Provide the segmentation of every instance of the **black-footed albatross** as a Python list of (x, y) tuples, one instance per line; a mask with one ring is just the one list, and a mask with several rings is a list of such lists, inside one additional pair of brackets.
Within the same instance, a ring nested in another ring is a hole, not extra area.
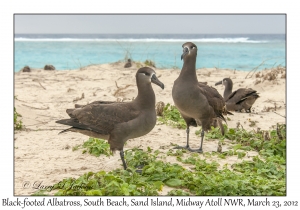
[[(197, 78), (196, 71), (196, 65), (197, 47), (194, 43), (188, 42), (182, 45), (183, 49), (183, 53), (181, 57), (183, 60), (183, 66), (179, 76), (175, 81), (172, 91), (172, 95), (175, 105), (178, 109), (186, 123), (187, 127), (187, 145), (184, 147), (176, 147), (176, 149), (183, 148), (187, 149), (193, 152), (197, 152), (202, 153), (202, 147), (204, 135), (204, 131), (210, 130), (212, 125), (216, 125), (216, 121), (224, 135), (224, 128), (223, 130), (222, 120), (226, 122), (225, 118), (222, 116), (228, 113), (225, 106), (225, 102), (223, 98), (216, 89), (205, 84), (199, 83)], [(191, 149), (189, 145), (189, 126), (196, 126), (201, 124), (202, 128), (200, 148), (195, 150)]]
[(164, 89), (164, 84), (158, 80), (153, 69), (147, 67), (143, 67), (138, 70), (136, 74), (136, 82), (138, 90), (138, 95), (132, 102), (112, 103), (105, 104), (97, 102), (86, 105), (81, 108), (69, 109), (66, 110), (67, 114), (72, 118), (56, 121), (56, 123), (73, 126), (59, 133), (61, 133), (69, 131), (76, 132), (92, 137), (106, 139), (110, 145), (110, 149), (114, 152), (115, 150), (119, 150), (124, 169), (126, 170), (127, 166), (124, 157), (123, 147), (125, 142), (129, 139), (140, 137), (150, 132), (154, 127), (156, 123), (155, 96), (151, 83), (153, 83)]
[(132, 66), (131, 59), (128, 59), (126, 65), (125, 63), (124, 68), (128, 68)]
[(252, 106), (255, 102), (257, 98), (259, 98), (257, 91), (250, 88), (240, 88), (233, 92), (232, 93), (233, 84), (232, 80), (229, 78), (224, 78), (223, 80), (216, 83), (215, 84), (216, 86), (222, 84), (225, 86), (224, 94), (223, 95), (226, 105), (227, 110), (232, 111), (236, 111), (240, 112), (244, 109), (247, 112), (251, 112), (251, 108)]

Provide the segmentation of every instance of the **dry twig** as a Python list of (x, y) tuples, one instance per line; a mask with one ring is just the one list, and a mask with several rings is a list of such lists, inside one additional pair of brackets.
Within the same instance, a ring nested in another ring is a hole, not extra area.
[(287, 117), (285, 116), (284, 116), (274, 111), (274, 113), (285, 118)]
[(42, 85), (38, 79), (34, 79), (32, 80), (38, 82), (41, 87), (45, 90), (47, 89)]
[(84, 97), (84, 93), (81, 94), (83, 95), (79, 98), (80, 97), (76, 97), (73, 101), (74, 102), (76, 102), (83, 99)]
[(46, 108), (38, 108), (34, 107), (24, 104), (21, 105), (28, 107), (32, 109), (45, 110), (49, 109), (48, 105)]
[(126, 89), (127, 88), (131, 86), (134, 86), (130, 84), (129, 84), (124, 87), (118, 87), (118, 88), (113, 95), (113, 96), (117, 96), (122, 95), (120, 93), (121, 91)]

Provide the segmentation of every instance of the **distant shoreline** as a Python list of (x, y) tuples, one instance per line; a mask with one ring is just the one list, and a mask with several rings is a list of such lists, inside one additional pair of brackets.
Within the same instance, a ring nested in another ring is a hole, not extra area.
[[(83, 70), (93, 67), (91, 68), (95, 68), (99, 67), (101, 70), (101, 66), (114, 65), (124, 65), (127, 63), (123, 61), (117, 61), (117, 62), (98, 64), (92, 64), (84, 66), (80, 67), (82, 68), (66, 69), (62, 69), (48, 70), (44, 70), (44, 68), (32, 68), (29, 66), (32, 72), (39, 72), (46, 71), (44, 72), (51, 71), (74, 71)], [(215, 67), (209, 68), (197, 68), (196, 71), (207, 70), (225, 70), (229, 71), (246, 72), (253, 72), (251, 71), (259, 72), (273, 69), (278, 66), (274, 66), (273, 68), (257, 69), (252, 69), (246, 70), (240, 69), (220, 68)], [(132, 62), (133, 66), (135, 66), (135, 68), (144, 67), (142, 66), (147, 66), (149, 65), (145, 65), (145, 63), (141, 62)], [(182, 70), (179, 68), (159, 68), (151, 66), (148, 67), (150, 67), (154, 69), (161, 70)], [(14, 72), (15, 74), (18, 73), (29, 73), (27, 72), (22, 72), (22, 71), (25, 66), (19, 70)], [(285, 66), (279, 66), (281, 67), (285, 68)], [(124, 68), (124, 70), (129, 70), (125, 68)], [(46, 64), (44, 65), (48, 65), (50, 64)]]
[(143, 62), (150, 60), (154, 62), (158, 68), (182, 68), (182, 62), (180, 58), (182, 50), (181, 45), (188, 41), (194, 42), (199, 47), (196, 68), (213, 68), (240, 69), (248, 71), (254, 68), (264, 62), (260, 69), (268, 68), (279, 65), (286, 65), (286, 39), (285, 34), (278, 35), (262, 34), (264, 35), (242, 34), (190, 34), (186, 35), (182, 34), (154, 34), (150, 35), (144, 34), (116, 34), (112, 35), (104, 34), (73, 34), (69, 35), (63, 34), (39, 34), (23, 35), (19, 34), (14, 36), (14, 65), (15, 71), (18, 71), (26, 65), (35, 68), (42, 68), (47, 64), (52, 64), (58, 69), (74, 69), (93, 64), (100, 64), (113, 63), (119, 61), (126, 61), (129, 57), (132, 61)]

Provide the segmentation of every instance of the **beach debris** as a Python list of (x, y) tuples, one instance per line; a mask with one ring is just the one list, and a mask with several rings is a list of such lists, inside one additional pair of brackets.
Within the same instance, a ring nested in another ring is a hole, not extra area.
[(116, 102), (120, 103), (123, 102), (127, 102), (135, 100), (133, 99), (135, 98), (130, 99), (132, 98), (123, 97), (125, 98), (119, 98), (119, 96), (116, 100)]
[(281, 134), (279, 126), (279, 123), (277, 123), (276, 128), (277, 135), (280, 140), (283, 140), (282, 134)]
[(252, 127), (256, 126), (256, 123), (258, 123), (258, 121), (255, 121), (249, 120), (250, 123), (249, 126)]
[(264, 135), (264, 139), (265, 141), (269, 141), (270, 140), (270, 136), (268, 131), (263, 131)]
[(131, 59), (128, 59), (126, 65), (125, 63), (124, 68), (128, 68), (132, 66)]
[(113, 94), (113, 96), (117, 97), (124, 96), (124, 92), (123, 91), (129, 87), (134, 85), (130, 84), (125, 85), (125, 87), (119, 87), (116, 81), (115, 80), (115, 84), (117, 88), (117, 89)]
[(22, 70), (22, 72), (31, 72), (31, 70), (29, 66), (24, 66)]
[(256, 133), (261, 133), (261, 128), (259, 127), (257, 127)]
[(284, 116), (274, 111), (274, 113), (282, 117), (286, 118), (286, 116)]
[(218, 143), (217, 152), (221, 153), (222, 151), (222, 144), (220, 140)]
[(281, 78), (286, 78), (286, 68), (281, 66), (277, 66), (276, 68), (271, 69), (271, 71), (267, 73), (263, 76), (262, 75), (263, 81), (267, 80), (270, 81), (275, 80), (280, 77)]
[(55, 70), (55, 67), (52, 65), (45, 65), (44, 68), (44, 70)]
[(283, 105), (278, 105), (279, 102), (279, 104), (283, 102), (279, 101), (268, 100), (265, 102), (271, 103), (274, 105), (272, 106), (264, 106), (263, 110), (261, 111), (264, 112), (274, 112), (282, 108)]
[(67, 92), (74, 92), (75, 90), (71, 88), (68, 88)]
[(72, 101), (75, 102), (76, 102), (83, 99), (84, 97), (84, 93), (82, 93), (81, 97), (77, 97)]
[(45, 90), (47, 89), (42, 85), (38, 79), (33, 79), (32, 81), (38, 82), (41, 87)]
[(255, 83), (253, 84), (256, 85), (258, 84), (262, 82), (261, 81), (260, 79), (256, 79)]
[(161, 102), (156, 103), (156, 112), (157, 116), (163, 116), (163, 113), (165, 105), (164, 102), (160, 101)]
[(256, 78), (260, 78), (264, 77), (264, 74), (262, 72), (258, 72), (258, 74), (257, 72), (255, 76)]
[[(250, 71), (249, 72), (246, 76), (245, 78), (246, 80), (249, 75), (249, 78), (253, 78), (252, 77), (258, 69), (260, 67), (267, 61), (271, 59), (267, 59), (263, 61), (257, 66)], [(252, 74), (250, 77), (249, 74), (252, 73)]]
[(68, 144), (66, 145), (65, 145), (63, 149), (66, 150), (70, 149), (71, 148), (69, 144)]
[(115, 81), (115, 84), (118, 89), (119, 87), (117, 83), (117, 81)]
[(42, 110), (46, 110), (50, 108), (48, 106), (46, 107), (40, 107), (42, 108), (36, 107), (34, 107), (24, 104), (21, 105), (28, 107), (32, 109)]
[(263, 81), (268, 80), (268, 81), (275, 80), (277, 76), (274, 72), (270, 71), (272, 72), (268, 72), (263, 78)]
[[(209, 70), (207, 73), (197, 74), (199, 76), (203, 76), (210, 77), (211, 73)], [(200, 83), (207, 84), (207, 82), (206, 82), (202, 82)]]
[(275, 111), (275, 108), (273, 107), (267, 107), (265, 105), (262, 111), (262, 112), (266, 112)]

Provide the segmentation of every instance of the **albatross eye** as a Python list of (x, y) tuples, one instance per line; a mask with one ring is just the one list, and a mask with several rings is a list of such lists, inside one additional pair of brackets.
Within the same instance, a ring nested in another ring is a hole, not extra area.
[(146, 72), (145, 75), (150, 76), (150, 73)]

